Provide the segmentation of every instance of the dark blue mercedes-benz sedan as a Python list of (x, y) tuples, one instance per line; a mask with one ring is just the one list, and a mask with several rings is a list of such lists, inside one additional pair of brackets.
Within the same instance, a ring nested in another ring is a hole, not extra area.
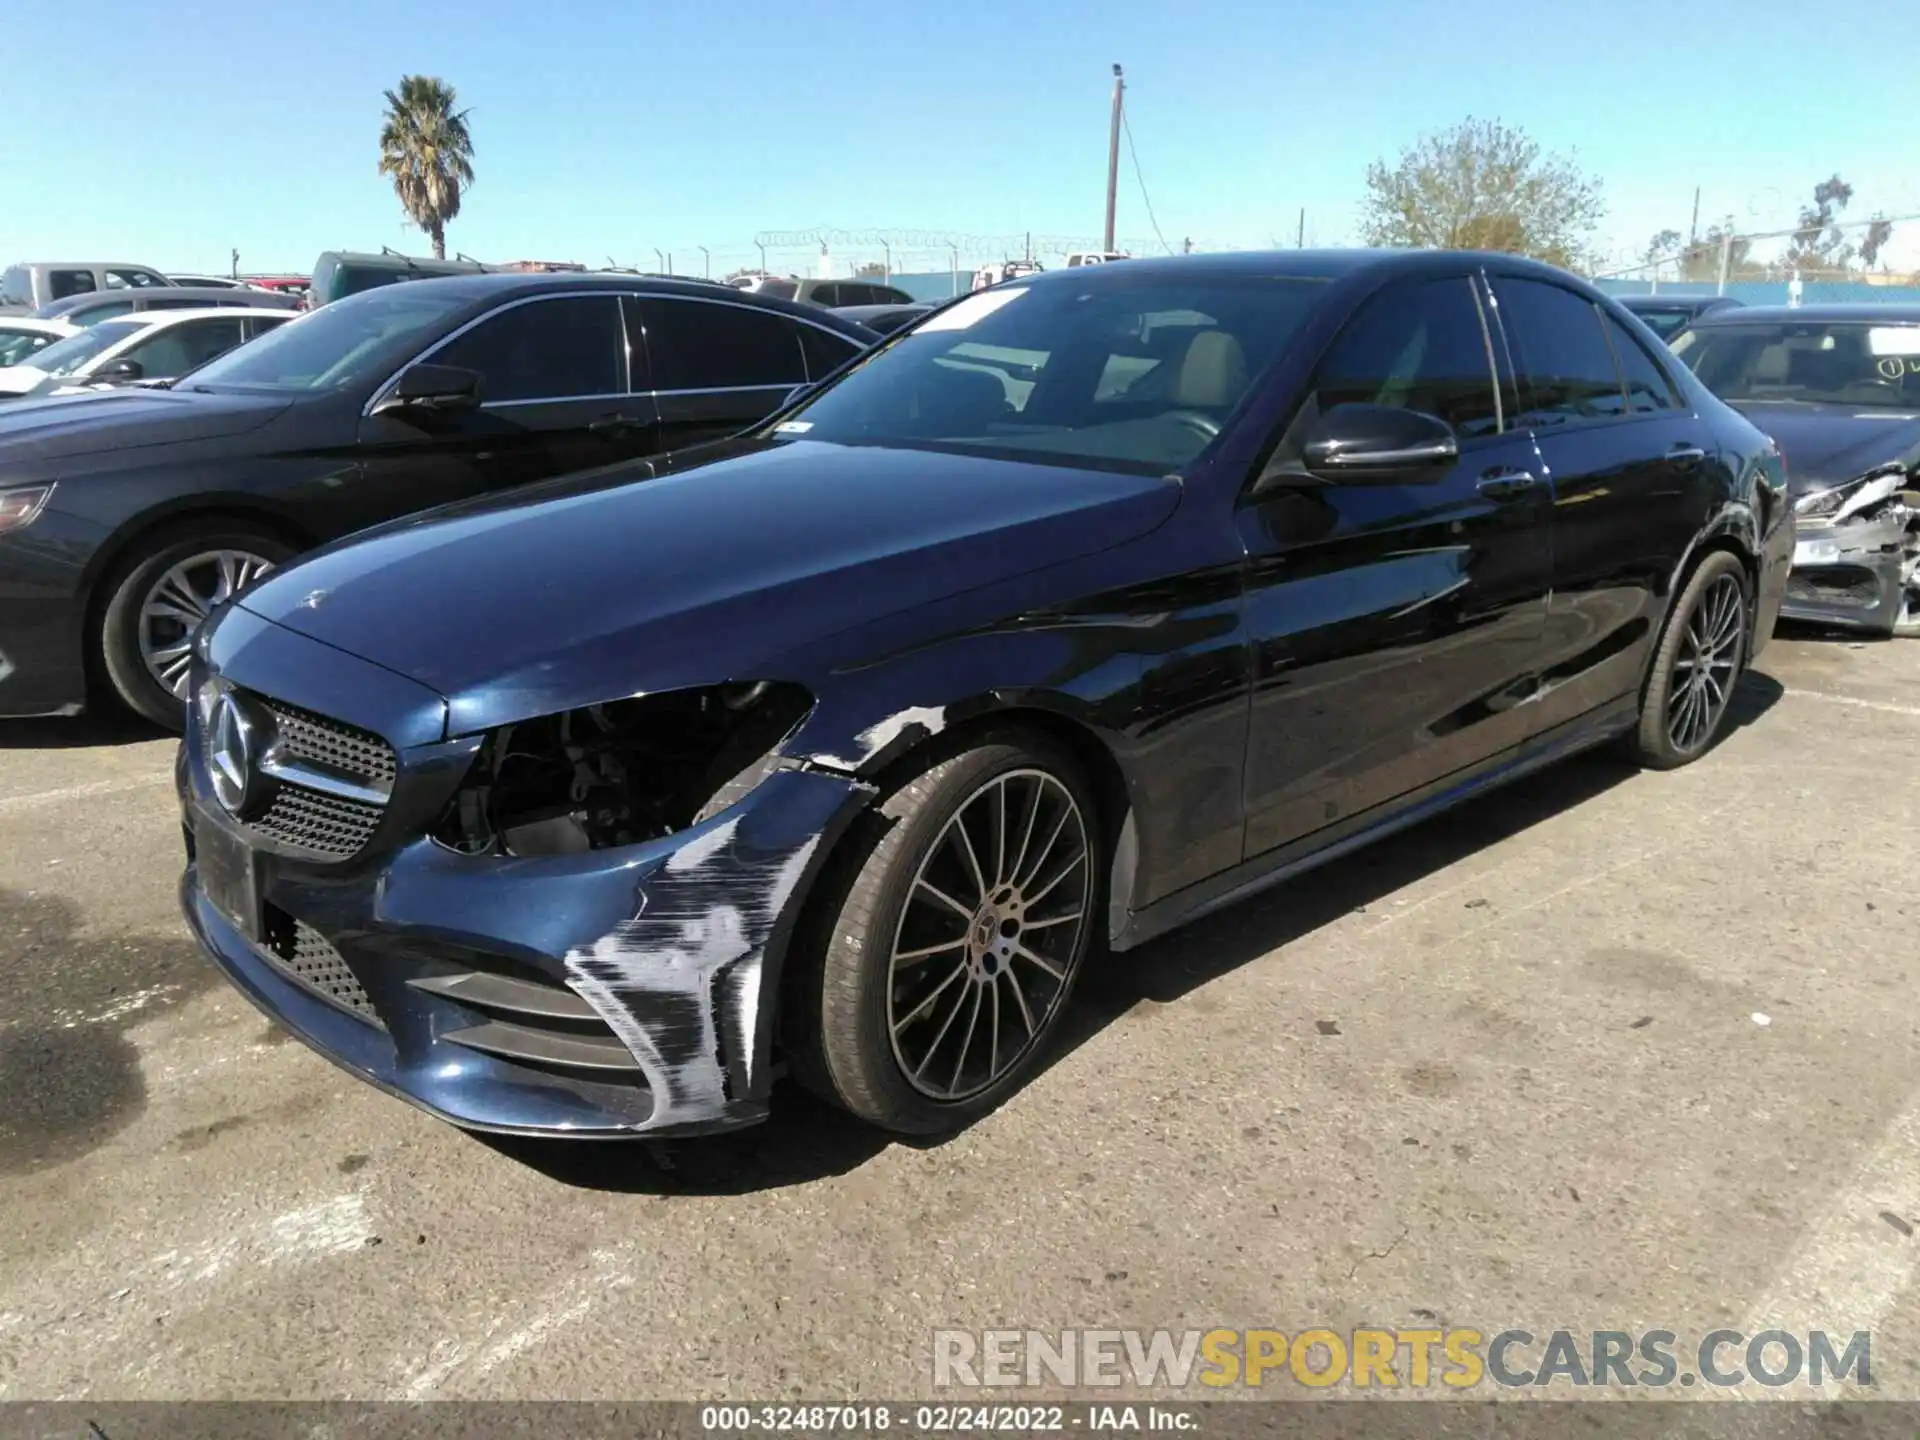
[(1618, 738), (1652, 768), (1685, 765), (1716, 743), (1737, 678), (1772, 633), (1795, 535), (1779, 454), (1623, 310), (1565, 273), (1505, 256), (1448, 253), (1298, 253), (1176, 258), (1041, 274), (943, 306), (735, 440), (564, 478), (392, 523), (278, 569), (223, 609), (197, 638), (178, 779), (186, 817), (185, 915), (215, 961), (254, 1002), (349, 1071), (470, 1128), (602, 1137), (722, 1129), (763, 1119), (772, 1083), (788, 1072), (858, 1115), (902, 1133), (946, 1130), (993, 1107), (1030, 1075), (1087, 964), (1574, 751)]

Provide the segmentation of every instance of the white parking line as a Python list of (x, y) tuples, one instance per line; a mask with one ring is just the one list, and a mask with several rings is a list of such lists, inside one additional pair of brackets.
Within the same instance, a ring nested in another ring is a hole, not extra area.
[(1832, 704), (1881, 712), (1920, 717), (1920, 706), (1912, 706), (1794, 688), (1788, 688), (1784, 692), (1788, 697), (1810, 699)]
[(1920, 1220), (1920, 1101), (1892, 1119), (1878, 1145), (1804, 1232), (1800, 1251), (1748, 1313), (1743, 1332), (1749, 1336), (1778, 1327), (1804, 1336), (1809, 1329), (1826, 1331), (1838, 1354), (1854, 1332), (1872, 1332), (1907, 1292), (1920, 1261), (1920, 1237), (1909, 1233)]
[(24, 795), (0, 798), (0, 814), (65, 802), (152, 788), (172, 783), (173, 773), (169, 770), (164, 773), (142, 777), (99, 781)]

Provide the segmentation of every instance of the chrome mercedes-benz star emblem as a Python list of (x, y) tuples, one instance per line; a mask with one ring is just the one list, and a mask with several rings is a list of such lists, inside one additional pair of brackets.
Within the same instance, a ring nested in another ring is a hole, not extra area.
[(208, 769), (216, 798), (231, 813), (239, 815), (246, 805), (253, 782), (255, 738), (254, 723), (239, 700), (228, 691), (217, 697), (209, 721)]

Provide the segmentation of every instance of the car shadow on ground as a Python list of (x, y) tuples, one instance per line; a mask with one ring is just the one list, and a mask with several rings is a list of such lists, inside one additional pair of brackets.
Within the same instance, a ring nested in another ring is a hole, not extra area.
[[(1401, 889), (1592, 799), (1642, 772), (1622, 752), (1610, 747), (1571, 758), (1374, 844), (1364, 851), (1365, 863), (1330, 864), (1208, 917), (1138, 949), (1103, 957), (1084, 973), (1042, 1073), (1137, 1007), (1174, 1004), (1199, 988), (1344, 916), (1377, 904)], [(915, 1139), (886, 1136), (789, 1082), (777, 1086), (767, 1124), (731, 1134), (672, 1141), (590, 1143), (476, 1136), (500, 1152), (570, 1186), (627, 1193), (729, 1195), (799, 1184), (851, 1171), (894, 1143), (920, 1149), (938, 1148), (959, 1132)], [(1785, 693), (1780, 683), (1762, 672), (1749, 672), (1736, 692), (1728, 735), (1763, 716)]]
[(0, 719), (0, 749), (68, 749), (126, 745), (175, 738), (170, 732), (118, 706), (103, 704), (77, 716), (18, 719)]

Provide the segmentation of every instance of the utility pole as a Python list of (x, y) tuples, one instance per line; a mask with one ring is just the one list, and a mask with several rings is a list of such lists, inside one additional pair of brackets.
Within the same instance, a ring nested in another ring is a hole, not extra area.
[(238, 279), (238, 265), (240, 254), (236, 247), (230, 251), (231, 259), (231, 269), (230, 278)]
[(667, 268), (665, 253), (657, 247), (655, 247), (656, 258), (663, 271)]
[(697, 247), (700, 249), (703, 255), (703, 274), (704, 278), (711, 278), (711, 273), (710, 252), (708, 247), (702, 245)]
[(1695, 192), (1689, 234), (1689, 248), (1693, 247), (1697, 243), (1699, 210), (1701, 190), (1697, 185)]
[(1123, 98), (1125, 86), (1121, 64), (1115, 63), (1112, 67), (1114, 79), (1110, 125), (1109, 161), (1107, 182), (1104, 239), (1104, 253), (1113, 253), (1115, 246), (1115, 233), (1119, 148), (1121, 135)]
[(1728, 227), (1722, 238), (1716, 295), (1725, 295), (1730, 266), (1732, 241), (1731, 224), (1731, 217), (1729, 217)]
[(884, 240), (881, 242), (885, 259), (885, 281), (890, 284), (892, 275), (892, 267), (890, 243)]
[(766, 273), (766, 247), (764, 243), (756, 241), (756, 245), (759, 251), (760, 259), (760, 269), (763, 275)]
[(1304, 250), (1304, 240), (1305, 210), (1303, 206), (1299, 213), (1296, 248)]

